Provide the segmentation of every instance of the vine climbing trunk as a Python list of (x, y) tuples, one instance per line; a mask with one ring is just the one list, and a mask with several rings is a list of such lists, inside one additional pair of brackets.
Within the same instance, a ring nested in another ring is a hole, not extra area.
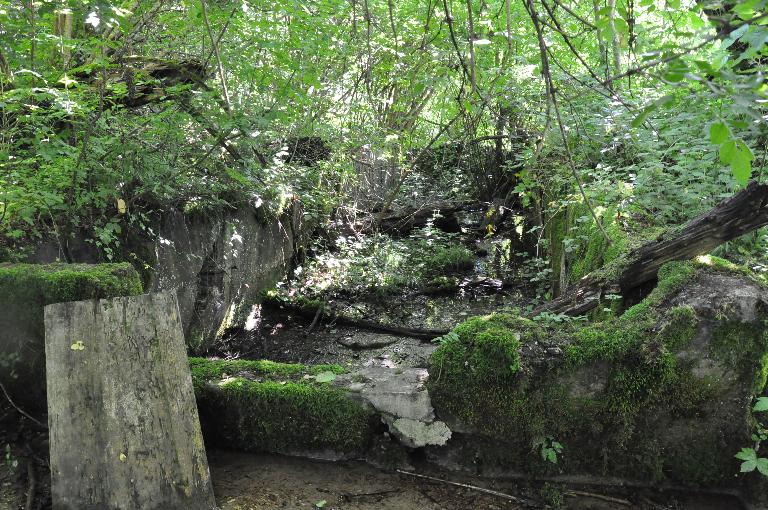
[(746, 188), (720, 203), (709, 211), (693, 219), (679, 229), (669, 231), (656, 239), (630, 251), (612, 263), (615, 270), (594, 272), (584, 277), (575, 285), (566, 290), (562, 296), (535, 309), (531, 314), (536, 315), (542, 312), (561, 313), (569, 315), (579, 315), (596, 308), (607, 294), (631, 295), (656, 278), (659, 268), (668, 261), (686, 260), (708, 252), (723, 243), (749, 233), (768, 224), (768, 184), (752, 182)]

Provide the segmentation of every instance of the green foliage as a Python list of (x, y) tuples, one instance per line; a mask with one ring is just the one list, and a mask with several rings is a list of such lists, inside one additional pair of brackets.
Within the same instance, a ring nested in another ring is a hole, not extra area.
[[(743, 461), (740, 467), (740, 472), (745, 473), (752, 472), (756, 470), (762, 475), (768, 477), (768, 458), (760, 457), (758, 452), (762, 443), (768, 439), (768, 431), (761, 422), (757, 421), (756, 431), (752, 434), (753, 446), (742, 448), (740, 452), (735, 455), (736, 458)], [(760, 413), (768, 411), (768, 397), (759, 397), (752, 409), (752, 413)]]
[(535, 450), (539, 451), (542, 460), (556, 465), (558, 461), (558, 455), (562, 453), (564, 447), (550, 435), (545, 437), (539, 437), (534, 439), (532, 445)]
[(295, 304), (307, 300), (316, 304), (322, 299), (341, 294), (354, 294), (385, 298), (391, 295), (414, 289), (428, 289), (435, 292), (455, 289), (457, 285), (454, 275), (473, 268), (475, 255), (462, 245), (445, 238), (432, 236), (422, 237), (423, 232), (417, 232), (413, 237), (399, 240), (383, 235), (367, 237), (362, 240), (339, 238), (336, 243), (336, 251), (321, 253), (300, 272), (302, 280), (295, 289), (299, 291), (298, 295), (283, 289), (292, 294), (290, 301)]
[(545, 503), (555, 510), (560, 510), (565, 508), (565, 495), (562, 487), (553, 483), (546, 482), (538, 492)]

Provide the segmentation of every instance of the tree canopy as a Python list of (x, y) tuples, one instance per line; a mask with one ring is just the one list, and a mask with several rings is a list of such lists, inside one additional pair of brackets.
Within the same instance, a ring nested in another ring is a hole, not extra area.
[[(247, 202), (275, 214), (290, 199), (300, 199), (309, 213), (320, 219), (345, 201), (345, 183), (355, 180), (355, 166), (365, 150), (398, 166), (397, 182), (384, 206), (410, 193), (476, 197), (534, 209), (539, 227), (574, 200), (583, 203), (602, 231), (601, 208), (653, 225), (683, 221), (720, 200), (764, 171), (768, 87), (764, 82), (768, 17), (764, 0), (736, 2), (661, 0), (429, 0), (425, 2), (384, 0), (249, 1), (1, 1), (0, 8), (0, 233), (5, 245), (50, 234), (62, 237), (83, 229), (110, 259), (126, 227), (151, 230), (151, 213), (167, 207), (214, 210)], [(295, 152), (321, 151), (308, 165)]]

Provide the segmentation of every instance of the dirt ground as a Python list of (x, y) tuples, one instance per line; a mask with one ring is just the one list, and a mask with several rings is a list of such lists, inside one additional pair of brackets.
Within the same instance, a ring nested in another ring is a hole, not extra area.
[[(326, 462), (268, 454), (252, 454), (214, 449), (207, 452), (219, 510), (310, 510), (320, 508), (327, 510), (520, 510), (529, 508), (544, 508), (539, 488), (519, 488), (512, 482), (485, 480), (462, 475), (431, 472), (426, 473), (437, 477), (487, 488), (509, 495), (538, 501), (534, 507), (522, 505), (499, 496), (490, 495), (468, 489), (380, 470), (361, 462)], [(736, 499), (718, 495), (676, 494), (632, 491), (626, 494), (610, 494), (598, 489), (593, 492), (594, 497), (575, 494), (571, 488), (564, 488), (561, 508), (572, 510), (739, 510), (743, 508)], [(4, 463), (0, 465), (0, 510), (25, 510), (28, 485), (26, 470), (13, 472)], [(49, 473), (39, 466), (32, 509), (45, 510), (51, 509)]]
[(457, 487), (431, 483), (396, 473), (382, 471), (360, 462), (342, 462), (330, 463), (271, 455), (255, 455), (216, 450), (209, 452), (209, 461), (218, 503), (223, 510), (322, 509), (331, 510), (430, 510), (503, 509), (510, 510), (523, 508), (518, 504), (496, 497)]
[[(322, 508), (328, 510), (518, 510), (530, 508), (556, 508), (544, 505), (539, 488), (519, 488), (512, 482), (495, 481), (445, 473), (428, 473), (441, 478), (486, 488), (533, 502), (531, 506), (473, 490), (377, 469), (361, 462), (327, 462), (265, 454), (251, 454), (213, 449), (208, 454), (217, 502), (222, 510), (266, 510), (289, 509), (296, 510)], [(742, 505), (734, 498), (718, 495), (684, 494), (632, 491), (628, 494), (608, 494), (600, 490), (591, 492), (562, 488), (562, 508), (573, 510), (742, 510)]]

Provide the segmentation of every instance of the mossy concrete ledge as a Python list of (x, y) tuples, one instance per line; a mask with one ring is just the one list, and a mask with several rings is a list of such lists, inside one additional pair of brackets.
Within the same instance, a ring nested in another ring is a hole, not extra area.
[(47, 305), (55, 303), (136, 295), (142, 294), (142, 285), (138, 272), (129, 264), (58, 264), (0, 264), (0, 380), (17, 404), (31, 411), (43, 411), (46, 407), (45, 391), (44, 326), (43, 308)]
[(445, 421), (454, 433), (446, 447), (428, 447), (428, 459), (445, 467), (473, 470), (489, 476), (526, 473), (532, 476), (610, 478), (661, 487), (668, 486), (738, 491), (757, 508), (768, 508), (768, 483), (758, 472), (739, 474), (740, 461), (734, 457), (743, 447), (752, 447), (758, 417), (750, 412), (755, 398), (766, 393), (768, 370), (768, 290), (761, 281), (731, 267), (705, 259), (699, 262), (673, 262), (662, 267), (657, 287), (647, 298), (621, 315), (597, 322), (541, 316), (537, 320), (502, 314), (473, 318), (454, 329), (432, 356), (428, 387), (437, 418)]
[(370, 444), (378, 421), (371, 409), (349, 398), (346, 391), (332, 385), (332, 379), (346, 371), (338, 365), (319, 365), (311, 366), (251, 360), (210, 360), (202, 358), (190, 358), (191, 373), (206, 444), (255, 452), (270, 452), (330, 459), (362, 457)]

